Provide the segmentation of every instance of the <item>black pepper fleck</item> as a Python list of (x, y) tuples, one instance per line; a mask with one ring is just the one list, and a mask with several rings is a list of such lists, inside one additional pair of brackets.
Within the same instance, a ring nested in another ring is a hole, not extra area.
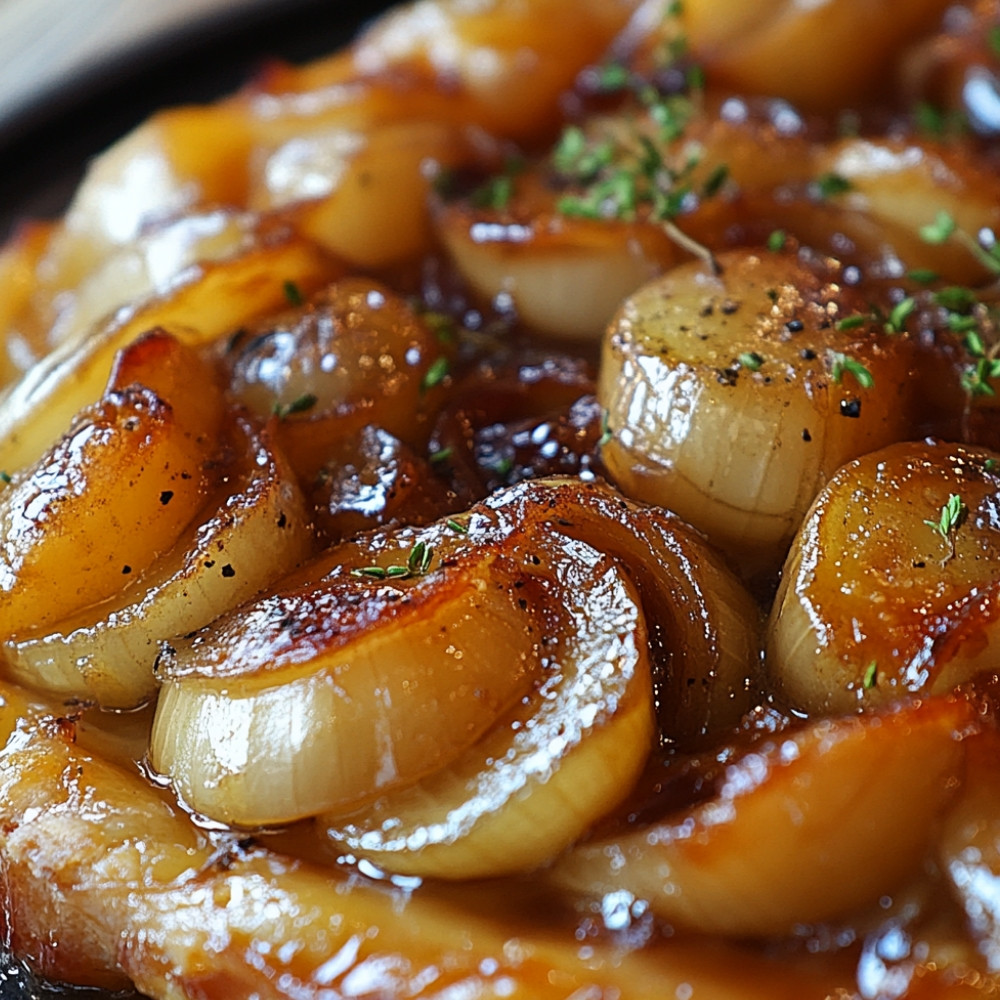
[(859, 418), (861, 414), (861, 400), (856, 398), (840, 401), (840, 412), (841, 416), (852, 418)]
[(234, 577), (236, 574), (234, 569), (231, 564), (227, 564), (222, 567), (221, 573), (223, 577), (230, 578)]

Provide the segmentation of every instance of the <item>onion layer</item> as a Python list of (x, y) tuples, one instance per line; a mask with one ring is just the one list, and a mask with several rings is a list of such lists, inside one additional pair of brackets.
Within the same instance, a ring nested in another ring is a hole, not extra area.
[[(164, 682), (151, 739), (151, 760), (193, 808), (214, 819), (246, 826), (282, 823), (333, 808), (346, 809), (390, 786), (412, 782), (450, 761), (488, 729), (498, 715), (524, 695), (538, 678), (537, 620), (548, 600), (525, 582), (516, 567), (482, 552), (478, 559), (467, 554), (428, 577), (393, 585), (376, 583), (371, 575), (349, 576), (269, 597), (243, 608), (190, 639), (173, 642), (160, 660), (160, 675)], [(525, 616), (517, 602), (531, 598), (534, 610)]]
[(322, 251), (304, 239), (262, 224), (253, 241), (233, 256), (187, 269), (163, 294), (122, 309), (102, 323), (59, 345), (0, 398), (0, 467), (10, 473), (34, 461), (63, 434), (75, 414), (100, 397), (118, 352), (150, 329), (162, 326), (186, 344), (201, 345), (231, 333), (245, 323), (274, 311), (286, 303), (289, 282), (307, 295), (341, 271)]
[(560, 607), (553, 634), (541, 638), (548, 675), (536, 691), (453, 764), (412, 787), (379, 798), (371, 806), (349, 816), (327, 815), (317, 819), (337, 851), (368, 859), (392, 872), (455, 879), (493, 876), (534, 869), (556, 855), (628, 794), (649, 754), (653, 734), (652, 694), (642, 618), (634, 590), (618, 566), (582, 542), (547, 544), (543, 571), (555, 586)]
[(627, 299), (605, 340), (597, 396), (607, 409), (611, 437), (601, 453), (612, 477), (627, 495), (677, 511), (750, 571), (776, 568), (813, 497), (843, 461), (906, 436), (913, 423), (915, 345), (904, 336), (866, 328), (860, 335), (839, 331), (835, 324), (856, 306), (859, 319), (870, 310), (840, 285), (837, 272), (781, 254), (735, 253), (721, 257), (722, 274), (717, 277), (694, 265), (681, 266)]
[[(606, 488), (556, 480), (523, 482), (463, 515), (424, 528), (378, 533), (338, 546), (283, 582), (282, 592), (247, 606), (166, 651), (160, 666), (164, 682), (154, 727), (152, 760), (193, 808), (214, 819), (245, 825), (277, 823), (320, 812), (334, 848), (374, 860), (395, 871), (462, 877), (531, 868), (558, 853), (628, 790), (651, 749), (653, 721), (649, 651), (654, 655), (661, 701), (660, 722), (669, 738), (689, 742), (734, 725), (749, 703), (757, 637), (752, 600), (697, 535), (675, 518), (631, 505)], [(662, 629), (651, 642), (644, 631), (647, 608)], [(718, 640), (719, 627), (730, 633), (730, 645)]]
[(864, 456), (841, 469), (816, 499), (788, 556), (768, 627), (766, 664), (778, 697), (800, 712), (850, 711), (883, 703), (910, 693), (943, 693), (982, 670), (995, 668), (1000, 632), (1000, 587), (995, 576), (1000, 547), (1000, 476), (996, 471), (997, 455), (987, 450), (939, 443), (901, 443)]
[(0, 648), (8, 674), (23, 683), (63, 697), (97, 702), (104, 708), (130, 709), (150, 699), (157, 689), (153, 669), (160, 641), (203, 625), (231, 607), (245, 601), (302, 561), (310, 550), (312, 535), (300, 493), (282, 459), (247, 425), (241, 422), (236, 428), (236, 458), (218, 470), (218, 478), (207, 492), (203, 508), (173, 546), (121, 591), (34, 634), (6, 639)]
[(892, 892), (913, 872), (932, 845), (933, 831), (961, 779), (967, 737), (977, 730), (977, 709), (968, 701), (947, 698), (912, 704), (870, 716), (819, 720), (798, 731), (776, 737), (736, 758), (727, 768), (716, 796), (674, 818), (626, 833), (611, 841), (599, 840), (576, 847), (553, 869), (552, 878), (559, 884), (599, 899), (612, 892), (632, 894), (672, 924), (710, 933), (749, 936), (788, 934), (811, 924), (846, 917)]

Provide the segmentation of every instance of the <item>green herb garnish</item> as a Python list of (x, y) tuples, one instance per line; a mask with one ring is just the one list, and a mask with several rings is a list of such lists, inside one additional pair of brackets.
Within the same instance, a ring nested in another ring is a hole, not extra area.
[(440, 356), (429, 366), (423, 378), (421, 386), (423, 391), (428, 391), (442, 383), (449, 373), (450, 365), (448, 358), (444, 356)]
[(852, 187), (851, 182), (846, 178), (841, 175), (834, 172), (830, 172), (820, 176), (815, 182), (816, 189), (819, 196), (824, 199), (832, 197), (849, 191)]
[(939, 517), (937, 521), (925, 519), (924, 523), (930, 527), (944, 539), (948, 540), (951, 534), (957, 530), (968, 514), (968, 509), (958, 494), (951, 494), (946, 503), (941, 509)]
[(865, 671), (862, 682), (863, 689), (867, 691), (877, 687), (878, 679), (878, 669), (876, 661), (871, 661), (868, 665)]
[(859, 386), (864, 389), (871, 389), (874, 385), (874, 379), (870, 371), (860, 362), (842, 353), (836, 352), (831, 352), (831, 359), (832, 365), (831, 372), (833, 380), (837, 385), (841, 383), (845, 373), (850, 373)]
[(777, 252), (781, 250), (785, 247), (787, 239), (787, 235), (785, 231), (780, 229), (776, 229), (770, 233), (767, 239), (767, 248), (773, 252)]
[(311, 409), (317, 403), (318, 398), (315, 394), (307, 393), (286, 404), (275, 403), (271, 411), (282, 421), (291, 415), (305, 412)]
[(885, 328), (887, 332), (894, 333), (900, 333), (904, 331), (906, 321), (911, 314), (916, 310), (917, 305), (915, 299), (911, 297), (906, 297), (893, 306), (885, 323)]

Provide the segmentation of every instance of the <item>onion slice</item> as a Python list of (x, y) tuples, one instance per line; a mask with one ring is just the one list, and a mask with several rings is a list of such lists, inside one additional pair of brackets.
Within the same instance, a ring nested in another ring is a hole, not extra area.
[(653, 735), (652, 695), (644, 629), (636, 592), (619, 566), (582, 542), (561, 543), (553, 568), (560, 587), (562, 623), (547, 643), (551, 674), (532, 695), (451, 766), (412, 787), (385, 796), (350, 817), (322, 816), (317, 820), (336, 851), (364, 858), (395, 873), (455, 879), (495, 876), (533, 869), (554, 857), (627, 794), (647, 759)]
[(894, 892), (932, 846), (934, 829), (961, 781), (967, 738), (978, 730), (977, 710), (969, 701), (951, 697), (909, 704), (872, 715), (819, 720), (795, 732), (780, 734), (748, 750), (728, 765), (715, 796), (693, 809), (607, 841), (599, 840), (576, 847), (550, 873), (555, 883), (598, 899), (611, 892), (626, 893), (649, 903), (654, 912), (675, 926), (743, 937), (788, 934), (807, 925), (848, 916)]
[[(538, 677), (537, 632), (532, 623), (547, 603), (510, 563), (482, 552), (455, 557), (430, 576), (386, 584), (368, 574), (350, 575), (260, 599), (189, 639), (174, 641), (161, 658), (159, 670), (164, 686), (157, 708), (151, 743), (152, 766), (170, 777), (178, 794), (194, 809), (216, 820), (244, 826), (282, 823), (332, 808), (347, 809), (386, 787), (414, 781), (448, 762), (489, 728), (497, 715), (526, 694)], [(537, 608), (525, 616), (517, 602), (530, 597)]]
[(279, 454), (245, 421), (236, 422), (237, 459), (220, 471), (218, 479), (201, 512), (174, 545), (123, 591), (54, 624), (38, 635), (7, 638), (0, 647), (7, 673), (19, 682), (64, 698), (96, 702), (106, 708), (131, 709), (153, 698), (157, 686), (153, 671), (159, 641), (202, 626), (231, 607), (247, 600), (305, 559), (312, 545), (311, 527), (298, 488)]
[(945, 693), (982, 671), (995, 669), (1000, 633), (1000, 589), (995, 572), (1000, 553), (1000, 477), (995, 469), (1000, 456), (986, 449), (929, 441), (897, 444), (862, 457), (841, 469), (815, 500), (788, 556), (767, 629), (766, 666), (777, 698), (803, 714), (864, 710), (910, 694)]

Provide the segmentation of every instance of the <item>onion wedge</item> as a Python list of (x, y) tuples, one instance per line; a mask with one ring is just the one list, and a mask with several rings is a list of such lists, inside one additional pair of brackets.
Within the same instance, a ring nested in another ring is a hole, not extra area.
[(70, 700), (95, 701), (105, 708), (130, 709), (150, 700), (158, 687), (153, 671), (161, 640), (200, 627), (233, 606), (249, 599), (305, 559), (313, 537), (299, 490), (280, 456), (246, 423), (238, 421), (235, 432), (237, 458), (223, 468), (202, 509), (175, 544), (125, 589), (34, 634), (10, 637), (0, 647), (8, 675), (27, 685)]
[(307, 295), (338, 274), (342, 269), (310, 241), (263, 223), (252, 241), (230, 257), (189, 267), (161, 294), (122, 308), (110, 318), (63, 342), (0, 397), (0, 467), (10, 473), (36, 460), (63, 433), (76, 413), (100, 397), (118, 352), (154, 327), (163, 327), (187, 344), (202, 345), (233, 332), (243, 324), (287, 305), (286, 289), (290, 283)]
[(869, 716), (818, 720), (805, 728), (775, 737), (737, 757), (726, 769), (717, 795), (690, 811), (610, 840), (579, 845), (557, 864), (550, 875), (557, 884), (599, 899), (609, 892), (628, 892), (676, 926), (736, 936), (768, 936), (791, 933), (810, 924), (847, 917), (896, 890), (933, 846), (933, 831), (961, 780), (967, 738), (979, 728), (976, 707), (962, 699), (943, 698), (913, 703)]
[(882, 704), (909, 694), (945, 693), (980, 672), (995, 669), (1000, 635), (1000, 591), (995, 572), (1000, 553), (1000, 477), (996, 472), (997, 454), (986, 449), (928, 441), (893, 445), (864, 456), (840, 470), (816, 499), (790, 551), (768, 625), (766, 665), (777, 698), (800, 713), (847, 712)]
[[(865, 320), (869, 307), (842, 286), (837, 270), (781, 254), (731, 253), (720, 258), (723, 273), (716, 277), (693, 265), (681, 266), (626, 300), (605, 339), (598, 388), (598, 400), (607, 408), (610, 438), (601, 452), (612, 478), (627, 495), (670, 508), (705, 532), (713, 542), (744, 565), (748, 574), (777, 568), (813, 497), (839, 466), (858, 455), (906, 437), (914, 426), (916, 345), (902, 334), (888, 334)], [(861, 333), (837, 329), (838, 320), (849, 315), (861, 320)]]

